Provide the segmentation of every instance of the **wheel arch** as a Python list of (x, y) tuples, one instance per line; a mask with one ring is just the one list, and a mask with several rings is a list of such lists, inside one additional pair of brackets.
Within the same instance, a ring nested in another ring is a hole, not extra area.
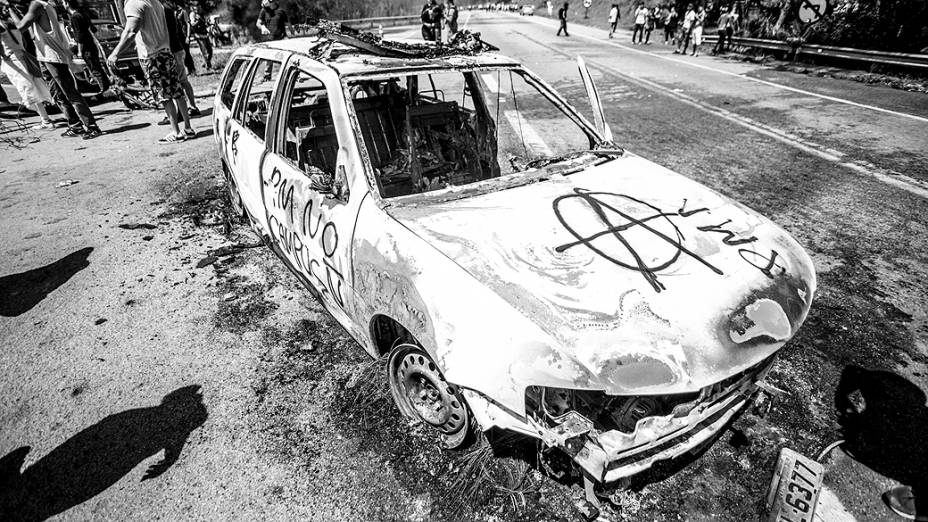
[(401, 323), (397, 320), (385, 314), (377, 313), (371, 319), (369, 327), (370, 337), (376, 356), (386, 356), (398, 341), (410, 343), (422, 346), (413, 334)]

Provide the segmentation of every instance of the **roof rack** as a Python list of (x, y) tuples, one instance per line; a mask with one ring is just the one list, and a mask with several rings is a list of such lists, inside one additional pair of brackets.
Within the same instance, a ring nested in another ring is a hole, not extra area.
[(472, 55), (490, 51), (498, 51), (498, 48), (483, 41), (480, 37), (480, 33), (465, 30), (455, 33), (450, 42), (444, 45), (440, 43), (409, 43), (386, 40), (379, 36), (372, 33), (359, 31), (346, 25), (321, 19), (314, 24), (319, 33), (319, 37), (330, 41), (339, 43), (378, 56), (404, 58), (435, 58), (456, 55)]

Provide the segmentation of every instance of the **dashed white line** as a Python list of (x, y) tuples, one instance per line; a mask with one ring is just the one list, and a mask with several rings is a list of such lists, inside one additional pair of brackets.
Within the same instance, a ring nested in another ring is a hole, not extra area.
[(528, 122), (524, 120), (519, 112), (514, 110), (504, 110), (503, 113), (506, 119), (515, 131), (521, 134), (523, 144), (530, 149), (535, 154), (548, 157), (553, 156), (553, 153), (538, 133)]

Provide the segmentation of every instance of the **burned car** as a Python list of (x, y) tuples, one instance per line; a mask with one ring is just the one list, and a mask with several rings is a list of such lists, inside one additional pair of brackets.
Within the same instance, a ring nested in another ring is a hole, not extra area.
[(589, 483), (612, 483), (710, 442), (753, 398), (779, 350), (805, 320), (817, 283), (810, 259), (797, 242), (771, 221), (703, 185), (617, 147), (606, 123), (596, 88), (582, 62), (579, 69), (593, 109), (592, 123), (537, 75), (498, 52), (453, 46), (442, 49), (322, 35), (249, 46), (237, 50), (226, 67), (215, 100), (215, 134), (233, 203), (292, 272), (370, 355), (386, 358), (392, 393), (402, 413), (436, 428), (449, 448), (461, 445), (474, 430), (503, 429), (532, 437), (571, 456)]

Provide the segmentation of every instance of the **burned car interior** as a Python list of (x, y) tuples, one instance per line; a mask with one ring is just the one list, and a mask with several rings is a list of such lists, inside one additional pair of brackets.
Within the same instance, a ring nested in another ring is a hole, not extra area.
[[(349, 88), (360, 128), (382, 196), (386, 198), (415, 194), (469, 184), (532, 168), (532, 162), (592, 148), (595, 138), (570, 119), (513, 70), (442, 71), (351, 82)], [(557, 132), (546, 132), (547, 144), (539, 135), (549, 129)]]

